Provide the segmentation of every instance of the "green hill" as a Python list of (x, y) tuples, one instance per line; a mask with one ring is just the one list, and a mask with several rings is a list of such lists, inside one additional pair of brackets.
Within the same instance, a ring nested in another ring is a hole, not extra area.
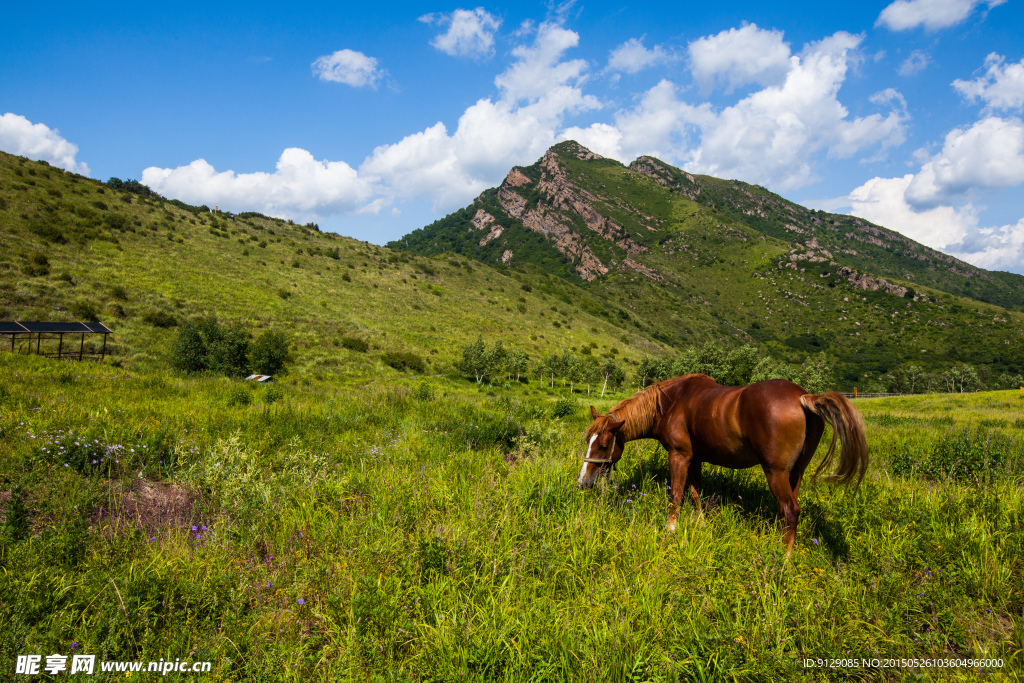
[(810, 354), (823, 352), (836, 359), (842, 384), (850, 386), (891, 373), (905, 363), (936, 371), (961, 362), (979, 366), (991, 377), (1019, 374), (1024, 366), (1020, 329), (1024, 307), (1024, 277), (979, 269), (858, 218), (809, 210), (756, 186), (686, 173), (647, 156), (627, 166), (594, 154), (573, 141), (553, 146), (535, 165), (512, 169), (500, 187), (484, 191), (471, 205), (388, 245), (425, 255), (453, 252), (515, 272), (539, 268), (579, 287), (601, 303), (597, 311), (582, 301), (576, 308), (639, 331), (676, 349), (712, 338), (734, 344), (753, 343), (790, 362), (799, 364)]
[[(5, 248), (0, 255), (0, 319), (75, 320), (98, 317), (115, 331), (109, 349), (113, 361), (164, 369), (176, 326), (184, 320), (212, 315), (257, 330), (271, 328), (286, 332), (293, 341), (298, 372), (357, 380), (396, 374), (381, 359), (388, 352), (413, 353), (426, 361), (429, 373), (450, 372), (464, 345), (482, 335), (488, 343), (502, 338), (535, 359), (570, 348), (635, 360), (643, 354), (666, 354), (669, 349), (639, 329), (603, 318), (599, 297), (575, 283), (533, 268), (511, 271), (482, 265), (463, 256), (422, 256), (380, 247), (250, 212), (233, 217), (158, 197), (139, 184), (122, 184), (121, 189), (15, 156), (0, 153), (0, 230)], [(367, 343), (366, 352), (347, 348), (353, 338)]]

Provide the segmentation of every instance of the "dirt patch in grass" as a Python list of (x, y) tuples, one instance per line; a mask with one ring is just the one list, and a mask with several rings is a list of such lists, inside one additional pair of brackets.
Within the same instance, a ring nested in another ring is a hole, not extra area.
[(145, 529), (149, 533), (190, 525), (197, 519), (205, 505), (200, 496), (182, 486), (161, 482), (152, 482), (140, 479), (135, 481), (128, 489), (113, 494), (108, 502), (97, 507), (92, 516), (91, 523), (102, 528), (108, 526), (113, 530)]

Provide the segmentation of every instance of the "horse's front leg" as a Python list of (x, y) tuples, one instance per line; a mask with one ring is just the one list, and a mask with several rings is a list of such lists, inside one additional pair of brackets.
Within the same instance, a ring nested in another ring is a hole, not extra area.
[(676, 530), (679, 508), (684, 494), (692, 458), (692, 451), (688, 445), (684, 448), (674, 448), (669, 451), (669, 466), (671, 481), (671, 505), (666, 530), (672, 532)]

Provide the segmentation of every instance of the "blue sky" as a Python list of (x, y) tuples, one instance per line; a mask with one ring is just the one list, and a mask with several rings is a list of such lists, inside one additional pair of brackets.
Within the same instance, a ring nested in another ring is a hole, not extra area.
[(1018, 0), (897, 0), (891, 3), (703, 3), (447, 4), (427, 3), (151, 5), (18, 5), (5, 9), (5, 39), (0, 46), (0, 149), (40, 159), (99, 178), (138, 178), (168, 197), (291, 218), (379, 244), (396, 238), (470, 202), (482, 189), (498, 184), (512, 165), (533, 163), (552, 143), (571, 138), (625, 163), (647, 153), (693, 171), (757, 183), (812, 207), (857, 214), (983, 267), (1024, 273), (1024, 20)]

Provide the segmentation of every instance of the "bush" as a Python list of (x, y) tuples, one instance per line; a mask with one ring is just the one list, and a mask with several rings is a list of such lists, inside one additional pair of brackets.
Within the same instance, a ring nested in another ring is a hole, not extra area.
[(178, 321), (172, 314), (159, 310), (152, 310), (143, 315), (143, 321), (150, 326), (161, 328), (168, 328), (178, 326)]
[(23, 268), (24, 272), (30, 276), (43, 276), (50, 274), (50, 266), (48, 258), (43, 252), (35, 252), (27, 258), (27, 263)]
[(384, 363), (395, 369), (400, 371), (409, 370), (419, 373), (425, 372), (426, 368), (425, 362), (422, 358), (412, 352), (389, 351), (382, 354), (381, 359)]
[(207, 369), (207, 345), (197, 325), (191, 321), (187, 321), (180, 328), (171, 353), (171, 365), (177, 370), (188, 373), (200, 372)]
[(99, 314), (98, 307), (92, 301), (81, 299), (83, 300), (77, 300), (70, 305), (68, 310), (76, 317), (86, 322), (93, 322), (98, 320)]
[(560, 397), (553, 406), (552, 411), (552, 418), (573, 417), (578, 411), (578, 405), (573, 399)]
[(250, 357), (250, 368), (258, 374), (271, 375), (279, 374), (290, 360), (289, 345), (288, 340), (284, 333), (267, 330), (261, 334), (251, 346)]
[(237, 386), (232, 389), (229, 395), (227, 404), (229, 407), (240, 406), (249, 406), (252, 402), (252, 393), (250, 388), (246, 386)]
[(210, 370), (219, 373), (234, 377), (243, 376), (247, 373), (250, 342), (248, 331), (238, 325), (220, 327), (213, 318), (206, 323), (206, 336), (208, 351), (208, 365)]
[(359, 338), (350, 336), (341, 337), (341, 345), (347, 349), (359, 352), (366, 352), (369, 348), (369, 344), (365, 341)]
[(435, 395), (434, 391), (430, 385), (425, 382), (421, 382), (417, 387), (413, 394), (414, 397), (418, 400), (426, 402), (434, 399)]
[(265, 405), (270, 405), (282, 399), (284, 395), (281, 389), (275, 386), (270, 386), (264, 395), (263, 401)]

